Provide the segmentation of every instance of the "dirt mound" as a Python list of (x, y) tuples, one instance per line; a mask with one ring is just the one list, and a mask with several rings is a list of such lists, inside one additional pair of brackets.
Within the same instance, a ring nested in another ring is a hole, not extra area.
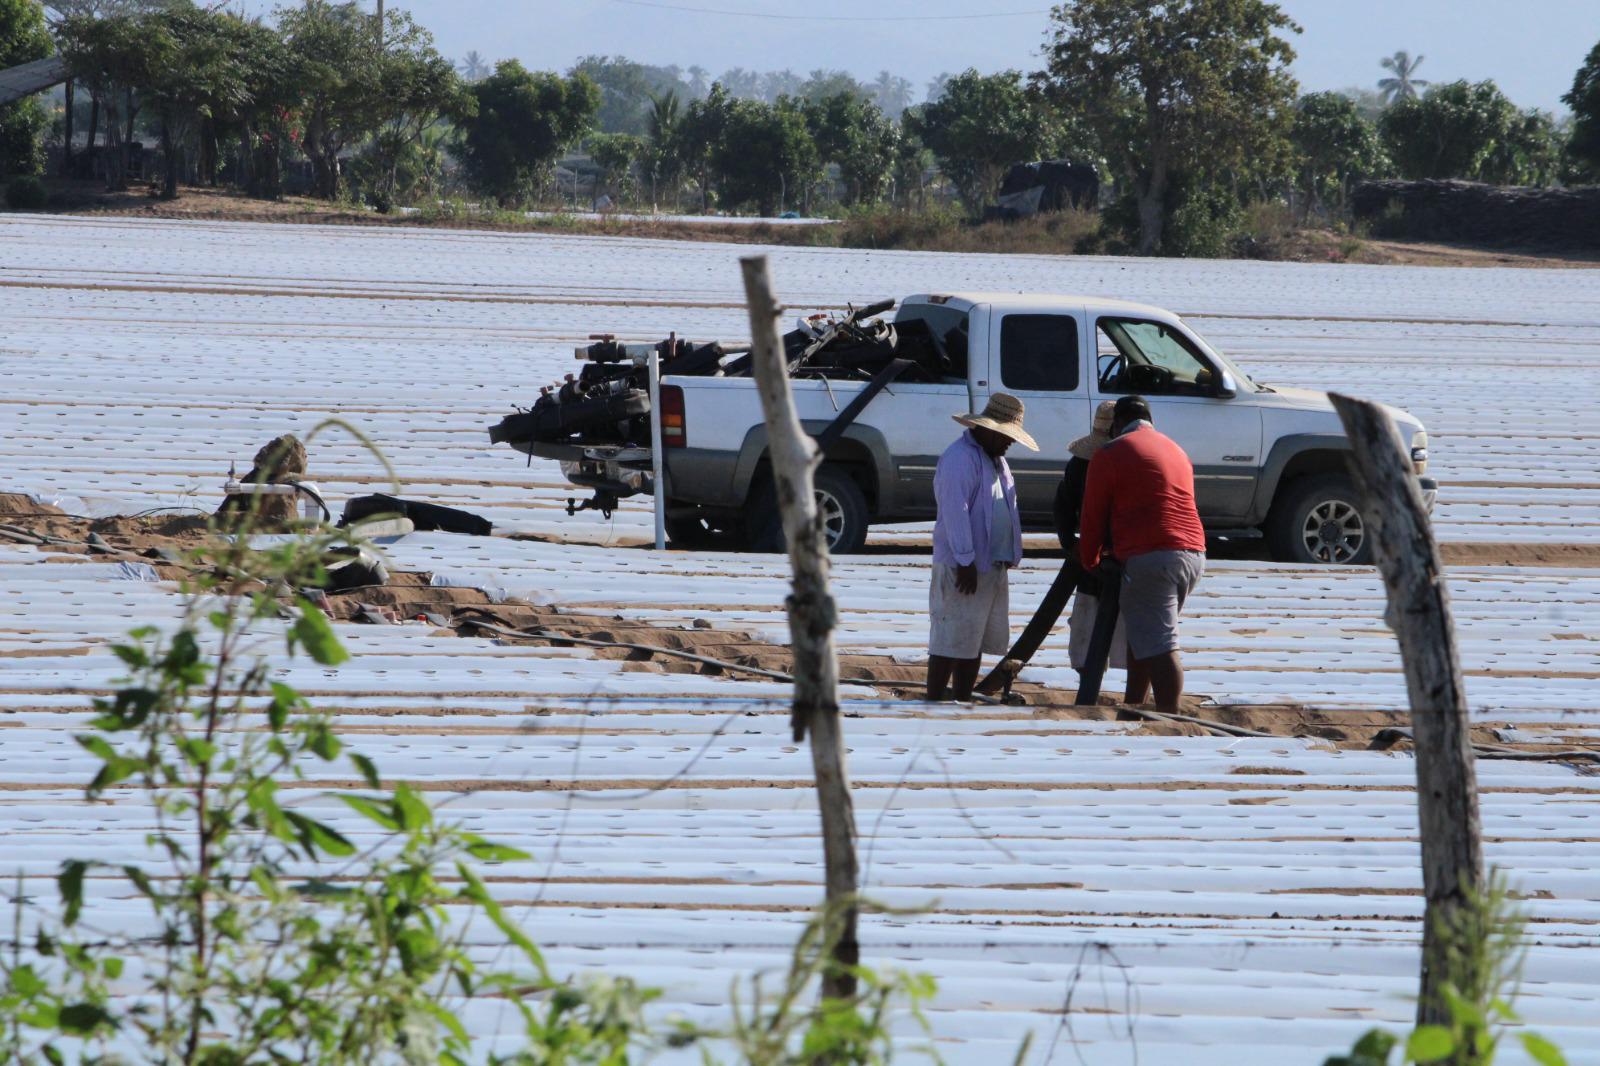
[[(275, 438), (259, 449), (254, 458), (252, 468), (239, 480), (246, 484), (291, 484), (302, 480), (307, 470), (308, 458), (304, 444), (292, 433)], [(238, 516), (254, 509), (254, 524), (258, 530), (266, 532), (282, 532), (296, 519), (300, 498), (294, 495), (228, 496), (215, 512), (219, 518)]]
[(145, 546), (191, 546), (207, 539), (214, 535), (206, 515), (198, 513), (175, 513), (138, 517), (117, 516), (98, 519), (89, 524), (89, 531), (113, 542), (141, 543)]
[[(468, 639), (494, 639), (511, 645), (568, 646), (581, 642), (596, 658), (626, 662), (624, 670), (737, 677), (784, 675), (793, 670), (791, 649), (746, 632), (717, 628), (705, 619), (687, 619), (683, 626), (670, 627), (635, 621), (620, 613), (582, 613), (517, 601), (497, 603), (479, 589), (433, 585), (430, 573), (392, 572), (387, 584), (329, 593), (322, 602), (334, 620), (378, 624), (425, 620)], [(964, 713), (990, 720), (1124, 721), (1132, 734), (1156, 736), (1200, 736), (1214, 731), (1210, 723), (1274, 737), (1310, 739), (1339, 749), (1409, 750), (1409, 713), (1396, 710), (1323, 710), (1296, 705), (1214, 705), (1201, 696), (1185, 696), (1181, 713), (1202, 721), (1149, 721), (1108, 694), (1095, 706), (1075, 707), (1073, 691), (1019, 682), (1012, 690), (1026, 702), (1022, 705), (976, 706)], [(57, 540), (44, 546), (54, 557), (136, 558), (150, 563), (165, 581), (188, 575), (174, 553), (201, 546), (215, 534), (206, 515), (169, 513), (87, 520), (68, 516), (53, 508), (43, 512), (25, 496), (6, 494), (0, 500), (12, 513), (0, 512), (0, 525)], [(840, 677), (847, 683), (869, 686), (886, 699), (920, 701), (925, 666), (897, 661), (886, 655), (846, 654), (840, 656)], [(1532, 753), (1589, 745), (1585, 742), (1506, 744), (1499, 739), (1504, 723), (1474, 722), (1471, 733), (1474, 744)], [(19, 499), (35, 510), (18, 515)]]
[(274, 439), (260, 449), (254, 458), (252, 470), (241, 480), (250, 481), (283, 481), (304, 476), (307, 470), (308, 458), (304, 444), (294, 434), (285, 434)]
[(0, 519), (8, 519), (12, 517), (59, 516), (66, 515), (63, 510), (53, 505), (37, 501), (27, 495), (19, 493), (0, 493)]
[(1600, 544), (1493, 543), (1444, 543), (1440, 545), (1441, 557), (1447, 565), (1462, 566), (1600, 567)]
[[(66, 515), (57, 507), (30, 513), (0, 512), (0, 523), (47, 541), (52, 554), (85, 555), (107, 548), (160, 560), (168, 557), (168, 553), (194, 548), (215, 536), (207, 516), (198, 512), (164, 513), (136, 516), (114, 516), (92, 519)], [(91, 543), (92, 536), (99, 544)]]

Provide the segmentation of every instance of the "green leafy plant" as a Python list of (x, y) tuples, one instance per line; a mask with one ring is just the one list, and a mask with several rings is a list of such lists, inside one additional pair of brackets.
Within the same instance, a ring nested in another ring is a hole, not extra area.
[[(1401, 1051), (1401, 1063), (1427, 1066), (1492, 1066), (1507, 1027), (1522, 1024), (1513, 1006), (1526, 956), (1523, 936), (1527, 921), (1516, 906), (1503, 874), (1496, 871), (1484, 891), (1472, 897), (1451, 917), (1444, 937), (1448, 972), (1457, 976), (1457, 983), (1443, 986), (1450, 1024), (1419, 1024), (1404, 1038), (1380, 1029), (1372, 1029), (1358, 1040), (1349, 1053), (1328, 1058), (1324, 1066), (1388, 1066), (1396, 1049)], [(1565, 1066), (1566, 1060), (1559, 1048), (1536, 1032), (1521, 1029), (1515, 1036), (1528, 1056), (1541, 1066)]]
[[(838, 966), (833, 949), (842, 929), (842, 907), (824, 908), (806, 925), (776, 986), (770, 988), (759, 973), (746, 980), (744, 994), (736, 984), (730, 996), (732, 1019), (726, 1031), (691, 1034), (701, 1039), (711, 1037), (732, 1047), (736, 1062), (750, 1066), (809, 1066), (814, 1063), (879, 1066), (892, 1060), (895, 1047), (888, 1025), (891, 1012), (906, 1008), (930, 1039), (927, 1045), (916, 1049), (921, 1057), (936, 1063), (942, 1061), (933, 1047), (927, 1019), (920, 1007), (934, 996), (936, 985), (931, 976), (853, 966), (848, 969), (856, 976), (858, 992), (852, 999), (814, 999), (814, 987)], [(708, 1064), (720, 1061), (708, 1050), (704, 1058)]]
[[(472, 1042), (452, 1005), (478, 993), (559, 1000), (574, 1061), (611, 1061), (634, 1037), (626, 1015), (593, 1010), (600, 997), (556, 982), (534, 943), (502, 913), (473, 865), (527, 857), (439, 819), (423, 797), (404, 784), (385, 785), (371, 759), (345, 749), (328, 720), (275, 674), (271, 649), (333, 668), (349, 657), (315, 598), (327, 552), (357, 539), (352, 532), (310, 524), (277, 544), (255, 545), (247, 534), (216, 538), (187, 558), (182, 612), (171, 628), (142, 627), (113, 649), (129, 672), (114, 695), (94, 702), (98, 714), (77, 741), (100, 762), (85, 798), (149, 804), (148, 861), (113, 864), (86, 858), (66, 861), (58, 875), (61, 913), (29, 922), (19, 885), (11, 952), (0, 964), (0, 1053), (13, 1062), (99, 1061), (108, 1039), (137, 1048), (140, 1060), (190, 1064), (302, 1062), (465, 1062)], [(360, 790), (327, 793), (379, 829), (379, 841), (365, 847), (288, 797), (284, 786), (305, 779), (308, 768), (343, 763), (366, 785)], [(485, 915), (515, 949), (518, 969), (488, 972), (468, 957), (462, 938), (472, 913)], [(110, 882), (144, 904), (140, 920), (98, 921), (95, 887)], [(141, 995), (114, 999), (110, 988), (126, 968), (141, 975)], [(255, 507), (233, 529), (254, 529)]]
[[(257, 542), (261, 496), (203, 547), (185, 556), (182, 610), (172, 625), (140, 627), (113, 649), (128, 672), (77, 742), (99, 761), (85, 799), (145, 804), (151, 824), (143, 861), (67, 860), (58, 875), (59, 910), (40, 910), (17, 881), (10, 944), (0, 954), (0, 1059), (21, 1064), (136, 1060), (193, 1066), (284, 1064), (462, 1063), (485, 1060), (456, 1011), (471, 997), (500, 999), (521, 1015), (522, 1047), (486, 1058), (495, 1066), (624, 1066), (664, 1046), (732, 1046), (739, 1062), (759, 1066), (885, 1064), (894, 1050), (886, 1020), (904, 1003), (916, 1017), (934, 989), (930, 978), (855, 969), (862, 992), (850, 1000), (816, 1000), (813, 989), (832, 961), (839, 924), (825, 912), (808, 925), (774, 995), (753, 977), (726, 1031), (648, 1019), (645, 1009), (659, 994), (622, 976), (566, 981), (553, 976), (536, 944), (493, 898), (476, 866), (528, 857), (442, 820), (422, 795), (402, 782), (385, 782), (372, 760), (345, 747), (328, 718), (276, 674), (277, 663), (302, 658), (331, 669), (349, 656), (317, 602), (329, 551), (359, 543), (359, 531), (295, 522), (289, 536)], [(375, 841), (356, 840), (289, 797), (334, 767), (346, 768), (364, 787), (309, 793), (323, 807), (342, 805), (374, 827)], [(466, 951), (464, 934), (474, 917), (486, 918), (510, 950), (511, 966), (481, 966)], [(141, 913), (105, 909), (106, 894), (136, 900)]]
[(39, 178), (31, 175), (24, 175), (12, 179), (6, 187), (5, 200), (8, 207), (14, 210), (41, 210), (49, 204), (48, 190)]

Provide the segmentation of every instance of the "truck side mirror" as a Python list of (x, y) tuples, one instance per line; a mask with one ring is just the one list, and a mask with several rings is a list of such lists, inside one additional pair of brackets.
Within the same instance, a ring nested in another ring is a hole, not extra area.
[(1231, 372), (1224, 368), (1218, 377), (1214, 391), (1214, 395), (1219, 398), (1233, 398), (1237, 393), (1237, 384)]

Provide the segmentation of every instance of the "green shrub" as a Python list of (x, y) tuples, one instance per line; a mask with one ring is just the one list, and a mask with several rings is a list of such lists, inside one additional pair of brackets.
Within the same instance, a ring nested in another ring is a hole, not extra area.
[(1567, 1060), (1559, 1048), (1541, 1035), (1522, 1027), (1522, 1020), (1513, 1008), (1526, 956), (1525, 935), (1527, 918), (1516, 904), (1503, 873), (1492, 870), (1488, 884), (1438, 920), (1437, 932), (1444, 946), (1445, 970), (1452, 977), (1442, 985), (1446, 1024), (1420, 1024), (1403, 1036), (1379, 1028), (1366, 1032), (1347, 1053), (1326, 1058), (1324, 1066), (1391, 1066), (1393, 1053), (1398, 1050), (1405, 1066), (1493, 1066), (1509, 1026), (1518, 1026), (1515, 1036), (1525, 1056), (1540, 1066), (1566, 1066)]
[(13, 210), (41, 210), (48, 206), (49, 194), (44, 184), (39, 178), (29, 175), (12, 178), (6, 189), (5, 201), (8, 207)]

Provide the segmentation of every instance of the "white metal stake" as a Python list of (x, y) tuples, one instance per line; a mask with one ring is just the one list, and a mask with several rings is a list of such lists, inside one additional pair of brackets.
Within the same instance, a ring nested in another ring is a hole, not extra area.
[(648, 375), (655, 516), (655, 549), (660, 551), (665, 549), (665, 505), (664, 460), (661, 419), (659, 350), (652, 348), (649, 355)]

